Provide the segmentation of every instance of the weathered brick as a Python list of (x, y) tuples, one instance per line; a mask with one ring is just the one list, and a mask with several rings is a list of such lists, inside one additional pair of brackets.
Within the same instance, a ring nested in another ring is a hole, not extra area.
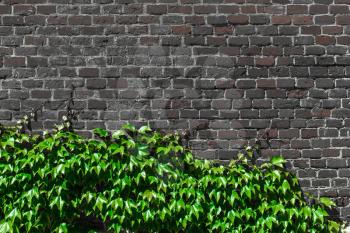
[(83, 68), (79, 69), (79, 76), (82, 77), (97, 77), (99, 74), (99, 69), (97, 68)]

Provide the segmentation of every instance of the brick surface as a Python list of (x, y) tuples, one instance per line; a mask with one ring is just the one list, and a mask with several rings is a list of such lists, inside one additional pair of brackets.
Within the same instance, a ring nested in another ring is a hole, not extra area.
[(0, 1), (0, 122), (16, 121), (21, 113), (46, 101), (41, 123), (35, 127), (50, 129), (62, 111), (59, 103), (70, 97), (70, 86), (75, 85), (76, 109), (83, 109), (76, 127), (81, 134), (91, 136), (91, 129), (97, 126), (115, 130), (121, 121), (132, 120), (140, 124), (149, 121), (154, 128), (177, 130), (190, 129), (195, 132), (190, 138), (189, 144), (198, 155), (208, 158), (231, 159), (246, 143), (252, 143), (261, 132), (269, 131), (271, 139), (268, 146), (264, 138), (262, 157), (280, 153), (289, 160), (289, 166), (301, 179), (302, 186), (315, 194), (333, 197), (339, 206), (341, 217), (350, 219), (349, 190), (350, 122), (350, 67), (350, 11), (349, 2), (344, 0), (291, 1), (287, 0), (260, 1), (252, 0), (207, 1), (183, 0), (178, 3), (171, 1), (152, 1), (130, 0), (62, 1)]

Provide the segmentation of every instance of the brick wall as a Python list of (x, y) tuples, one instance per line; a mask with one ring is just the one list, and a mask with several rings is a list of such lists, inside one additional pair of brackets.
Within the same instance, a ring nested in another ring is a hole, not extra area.
[(153, 127), (165, 129), (191, 129), (192, 135), (189, 144), (199, 156), (228, 160), (245, 144), (254, 143), (256, 138), (270, 138), (263, 141), (263, 156), (282, 154), (291, 161), (290, 165), (297, 173), (305, 190), (311, 191), (317, 195), (334, 197), (341, 208), (337, 209), (343, 217), (350, 217), (350, 151), (349, 147), (350, 111), (350, 58), (349, 54), (350, 34), (350, 0), (122, 0), (1, 0), (0, 5), (0, 121), (5, 122), (13, 121), (32, 108), (45, 102), (41, 118), (34, 127), (50, 129), (62, 115), (62, 105), (69, 96), (72, 83), (77, 87), (75, 93), (75, 108), (83, 110), (76, 125), (79, 132), (87, 134), (93, 127), (104, 127), (113, 130), (127, 120), (138, 122), (149, 121)]

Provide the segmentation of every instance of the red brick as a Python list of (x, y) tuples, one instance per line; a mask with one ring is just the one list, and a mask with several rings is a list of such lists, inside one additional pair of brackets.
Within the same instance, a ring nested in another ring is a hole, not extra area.
[(322, 45), (330, 45), (335, 44), (336, 40), (335, 37), (329, 36), (316, 36), (316, 43)]
[(192, 7), (190, 6), (169, 6), (168, 11), (168, 13), (174, 13), (187, 14), (191, 14), (192, 12)]
[(313, 24), (313, 17), (311, 16), (293, 16), (293, 23), (296, 25), (308, 25)]
[(322, 33), (324, 34), (333, 35), (342, 34), (343, 32), (343, 27), (339, 26), (325, 26), (323, 27), (322, 28)]
[(273, 66), (274, 64), (274, 57), (256, 57), (255, 60), (256, 65), (259, 66)]
[(350, 15), (340, 15), (342, 16), (337, 16), (336, 21), (337, 24), (344, 25), (350, 25)]
[(328, 109), (314, 109), (312, 113), (313, 117), (319, 118), (323, 118), (330, 117), (331, 115), (331, 111)]
[(216, 35), (231, 34), (233, 33), (234, 29), (234, 27), (232, 26), (226, 26), (224, 27), (215, 27), (214, 30)]
[(256, 7), (253, 5), (249, 5), (251, 6), (243, 6), (239, 7), (241, 8), (241, 13), (249, 14), (254, 13), (256, 13)]
[(291, 20), (290, 16), (284, 16), (280, 15), (278, 16), (272, 16), (272, 24), (281, 25), (286, 25), (291, 24)]
[(172, 26), (172, 30), (173, 34), (191, 34), (191, 27), (189, 26)]

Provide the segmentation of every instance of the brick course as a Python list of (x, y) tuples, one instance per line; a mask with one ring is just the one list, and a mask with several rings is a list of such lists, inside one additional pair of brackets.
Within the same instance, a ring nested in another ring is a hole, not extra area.
[(136, 124), (143, 124), (146, 120), (155, 128), (170, 130), (190, 128), (193, 132), (189, 144), (197, 155), (207, 158), (231, 159), (243, 145), (254, 143), (256, 138), (269, 132), (269, 143), (263, 138), (263, 158), (280, 153), (290, 160), (290, 166), (300, 178), (304, 189), (320, 196), (330, 196), (336, 200), (341, 217), (350, 219), (349, 167), (350, 117), (350, 57), (349, 53), (350, 35), (350, 8), (346, 1), (325, 1), (267, 0), (261, 1), (239, 0), (202, 1), (190, 0), (173, 1), (153, 0), (142, 1), (118, 0), (72, 0), (68, 1), (44, 0), (3, 0), (0, 4), (0, 118), (2, 122), (15, 121), (25, 112), (47, 100), (40, 122), (32, 127), (50, 129), (58, 118), (62, 116), (62, 101), (69, 97), (71, 84), (75, 85), (76, 109), (83, 109), (76, 127), (80, 133), (91, 136), (90, 130), (96, 126), (114, 130), (129, 119)]

